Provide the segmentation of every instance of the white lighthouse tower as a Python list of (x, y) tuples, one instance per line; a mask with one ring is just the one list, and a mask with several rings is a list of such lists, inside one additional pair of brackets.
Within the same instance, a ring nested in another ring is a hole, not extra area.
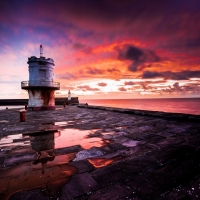
[(68, 94), (68, 101), (72, 100), (71, 99), (71, 93), (69, 89)]
[(60, 83), (56, 82), (53, 81), (54, 74), (53, 70), (54, 66), (54, 60), (50, 58), (47, 58), (43, 57), (43, 48), (41, 44), (40, 47), (40, 57), (38, 58), (34, 56), (28, 58), (29, 70), (29, 81), (25, 81), (21, 82), (21, 88), (27, 90), (29, 95), (28, 107), (32, 110), (42, 110), (55, 109), (55, 100), (54, 91), (60, 89)]

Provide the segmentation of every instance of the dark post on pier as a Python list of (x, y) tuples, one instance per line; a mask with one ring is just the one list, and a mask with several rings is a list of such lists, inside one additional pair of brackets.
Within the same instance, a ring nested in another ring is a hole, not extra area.
[(21, 110), (19, 111), (20, 115), (20, 122), (25, 122), (26, 120), (26, 110)]

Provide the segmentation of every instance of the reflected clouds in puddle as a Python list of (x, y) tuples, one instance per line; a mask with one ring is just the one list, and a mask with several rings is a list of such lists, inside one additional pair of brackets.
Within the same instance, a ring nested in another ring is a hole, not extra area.
[(119, 155), (118, 155), (114, 156), (110, 158), (91, 158), (87, 160), (96, 168), (99, 168), (104, 167), (113, 163), (114, 162), (121, 160), (127, 157)]
[(11, 135), (0, 138), (0, 145), (1, 151), (3, 151), (7, 148), (17, 146), (31, 146), (31, 147), (34, 151), (38, 152), (39, 148), (41, 152), (42, 151), (49, 149), (55, 149), (60, 148), (69, 147), (77, 145), (81, 145), (83, 149), (88, 149), (92, 147), (100, 147), (106, 144), (107, 144), (108, 141), (105, 142), (101, 137), (102, 135), (97, 131), (99, 130), (89, 130), (69, 129), (63, 129), (62, 131), (50, 132), (41, 132), (23, 135), (21, 134)]

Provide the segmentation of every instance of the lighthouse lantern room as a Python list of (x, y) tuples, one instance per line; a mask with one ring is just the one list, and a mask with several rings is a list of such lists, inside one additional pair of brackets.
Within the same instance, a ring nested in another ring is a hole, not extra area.
[(54, 60), (50, 58), (47, 58), (43, 57), (43, 48), (41, 44), (40, 46), (40, 57), (38, 58), (34, 56), (28, 58), (29, 70), (29, 81), (25, 81), (21, 82), (21, 88), (27, 90), (29, 95), (28, 107), (32, 110), (55, 109), (55, 102), (54, 91), (60, 89), (60, 83), (56, 82), (53, 81), (54, 75), (53, 69), (54, 67)]

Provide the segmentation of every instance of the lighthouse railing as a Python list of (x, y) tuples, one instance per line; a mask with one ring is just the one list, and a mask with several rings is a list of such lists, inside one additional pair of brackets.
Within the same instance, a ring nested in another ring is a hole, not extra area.
[(59, 82), (47, 81), (22, 81), (21, 84), (21, 88), (36, 87), (47, 87), (56, 88), (60, 88), (60, 84)]

